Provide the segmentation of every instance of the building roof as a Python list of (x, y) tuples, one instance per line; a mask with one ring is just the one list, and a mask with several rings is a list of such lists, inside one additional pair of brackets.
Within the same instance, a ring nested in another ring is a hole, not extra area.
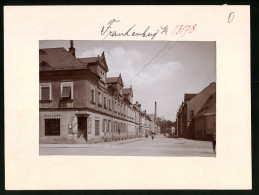
[(212, 115), (216, 114), (216, 92), (214, 93), (210, 96), (209, 97), (198, 113), (197, 113), (195, 117), (197, 117), (207, 115)]
[(40, 49), (39, 52), (39, 59), (40, 69), (59, 69), (76, 68), (83, 67), (83, 64), (78, 60), (64, 48), (62, 47), (60, 48), (50, 48)]
[(198, 94), (188, 94), (190, 93), (186, 94), (188, 93), (184, 94), (184, 100), (185, 102), (190, 100)]
[(134, 95), (132, 94), (133, 92), (132, 88), (123, 88), (122, 90), (122, 94), (125, 95)]
[(120, 73), (119, 77), (107, 77), (106, 80), (107, 85), (108, 84), (112, 84), (117, 83), (121, 84), (122, 88), (124, 86), (121, 75)]
[(187, 102), (188, 106), (193, 105), (195, 105), (195, 107), (200, 107), (199, 109), (201, 108), (204, 103), (208, 98), (211, 95), (216, 92), (216, 83), (214, 82), (212, 82), (199, 93), (196, 95), (191, 99)]
[(117, 83), (119, 82), (119, 77), (108, 77), (107, 76), (106, 81), (108, 84)]
[(85, 65), (93, 65), (98, 64), (108, 72), (109, 71), (107, 63), (105, 58), (104, 51), (100, 57), (98, 54), (98, 57), (94, 57), (82, 58), (77, 58), (79, 61)]
[(40, 49), (39, 52), (39, 58), (40, 70), (54, 70), (75, 69), (85, 69), (89, 68), (89, 65), (93, 64), (97, 64), (101, 65), (108, 73), (108, 67), (105, 58), (104, 51), (100, 57), (78, 58), (77, 58), (64, 48), (60, 47), (61, 48), (48, 48)]
[(87, 58), (77, 58), (78, 60), (84, 64), (86, 64), (86, 65), (90, 63), (97, 63), (98, 61), (98, 57), (91, 57)]

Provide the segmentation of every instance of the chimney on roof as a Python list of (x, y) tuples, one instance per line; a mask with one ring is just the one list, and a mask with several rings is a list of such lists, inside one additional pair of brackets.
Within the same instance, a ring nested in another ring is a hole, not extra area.
[(75, 57), (75, 52), (76, 48), (75, 50), (73, 40), (70, 40), (70, 44), (69, 53), (73, 55), (75, 58), (76, 56)]
[(155, 111), (154, 120), (156, 120), (157, 114), (157, 102), (155, 100)]

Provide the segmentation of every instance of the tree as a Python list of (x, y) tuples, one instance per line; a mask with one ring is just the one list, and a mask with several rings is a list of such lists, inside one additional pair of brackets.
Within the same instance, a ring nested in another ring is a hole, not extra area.
[(169, 120), (160, 120), (162, 119), (158, 120), (158, 125), (159, 123), (160, 129), (162, 134), (168, 133), (172, 133), (171, 130), (171, 129), (175, 124), (175, 123)]

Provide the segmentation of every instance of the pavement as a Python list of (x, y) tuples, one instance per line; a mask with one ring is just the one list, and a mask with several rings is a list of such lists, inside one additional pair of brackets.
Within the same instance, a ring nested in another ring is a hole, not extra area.
[(139, 141), (146, 139), (144, 138), (137, 138), (133, 139), (123, 140), (118, 141), (106, 142), (97, 143), (93, 143), (89, 144), (90, 143), (78, 144), (40, 144), (40, 148), (93, 148), (106, 147), (119, 144), (124, 144)]
[(40, 155), (79, 155), (102, 156), (188, 156), (213, 157), (217, 157), (213, 152), (212, 143), (208, 141), (204, 141), (192, 140), (181, 138), (167, 138), (161, 135), (160, 136), (156, 136), (154, 140), (151, 139), (151, 137), (145, 138), (140, 138), (110, 142), (99, 143), (93, 144), (40, 144)]

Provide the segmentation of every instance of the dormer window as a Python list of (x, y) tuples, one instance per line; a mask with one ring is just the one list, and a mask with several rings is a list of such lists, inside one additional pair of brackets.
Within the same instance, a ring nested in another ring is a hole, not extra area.
[(46, 66), (50, 66), (46, 61), (42, 61), (40, 64), (40, 66), (43, 66), (41, 67)]

